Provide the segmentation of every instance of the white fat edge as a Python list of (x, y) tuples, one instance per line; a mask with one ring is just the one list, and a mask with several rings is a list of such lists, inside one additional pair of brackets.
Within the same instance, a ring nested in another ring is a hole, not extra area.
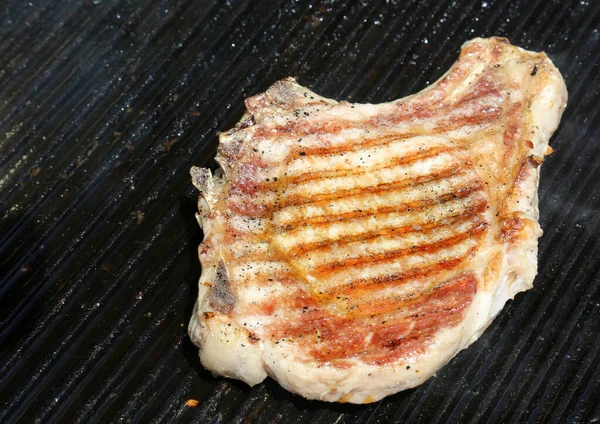
[(560, 119), (566, 107), (568, 96), (565, 84), (560, 74), (548, 59), (553, 70), (547, 77), (551, 80), (549, 84), (545, 85), (535, 98), (531, 105), (531, 115), (533, 119), (531, 124), (533, 133), (532, 141), (534, 145), (534, 153), (543, 158), (546, 154), (546, 150), (550, 138), (559, 125)]
[(522, 241), (518, 248), (512, 248), (505, 252), (502, 265), (502, 270), (496, 287), (494, 291), (490, 311), (491, 320), (501, 311), (507, 301), (513, 299), (517, 293), (529, 290), (533, 287), (533, 282), (537, 273), (537, 236), (526, 241)]
[(340, 369), (327, 365), (316, 367), (300, 355), (292, 342), (281, 342), (276, 346), (266, 346), (263, 352), (263, 360), (270, 375), (274, 376), (283, 387), (311, 399), (319, 399), (329, 401), (337, 401), (342, 399), (346, 402), (357, 403), (373, 402), (394, 393), (417, 386), (427, 380), (461, 350), (470, 345), (489, 323), (486, 316), (480, 318), (478, 311), (486, 309), (489, 305), (489, 293), (477, 293), (461, 324), (455, 327), (440, 330), (429, 344), (425, 361), (423, 357), (416, 355), (398, 363), (382, 365), (368, 365), (353, 357), (346, 360), (352, 364), (349, 369)]
[[(516, 46), (511, 46), (513, 54), (504, 68), (513, 79), (526, 88), (521, 92), (517, 91), (513, 96), (521, 94), (521, 98), (511, 100), (524, 100), (523, 96), (527, 95), (532, 99), (530, 109), (532, 119), (527, 128), (530, 132), (523, 136), (530, 139), (534, 145), (533, 153), (542, 158), (546, 155), (546, 148), (552, 135), (559, 125), (562, 114), (566, 107), (568, 96), (566, 86), (561, 74), (549, 58), (543, 53), (531, 52)], [(541, 64), (536, 75), (530, 75), (532, 67)], [(528, 56), (528, 60), (523, 60), (523, 56)], [(539, 81), (540, 77), (544, 81)]]
[(543, 233), (538, 221), (539, 214), (538, 203), (538, 190), (540, 165), (535, 170), (531, 170), (529, 176), (520, 182), (518, 198), (510, 203), (511, 212), (520, 214), (522, 219), (526, 219), (529, 225), (520, 230), (527, 232), (525, 237), (520, 236), (514, 241), (505, 243), (503, 247), (504, 253), (503, 257), (502, 270), (494, 299), (494, 308), (500, 310), (508, 299), (512, 299), (516, 293), (528, 290), (533, 287), (533, 282), (537, 273), (537, 263), (538, 239)]
[(326, 365), (315, 367), (310, 358), (305, 358), (300, 355), (292, 342), (281, 342), (276, 346), (266, 345), (263, 354), (263, 360), (270, 375), (275, 377), (285, 388), (311, 399), (319, 399), (329, 401), (337, 401), (342, 399), (346, 402), (357, 403), (373, 402), (387, 396), (419, 385), (428, 379), (459, 352), (477, 339), (493, 318), (489, 314), (492, 294), (479, 289), (459, 326), (440, 330), (429, 344), (426, 358), (416, 355), (398, 363), (382, 365), (368, 365), (355, 358), (349, 358), (351, 372)]
[[(478, 260), (472, 262), (473, 270), (478, 277), (479, 281), (483, 281), (483, 276), (489, 263), (497, 257), (502, 257), (501, 272), (494, 287), (486, 289), (480, 286), (461, 324), (462, 330), (462, 339), (457, 351), (466, 348), (478, 339), (504, 307), (507, 301), (512, 299), (516, 293), (530, 289), (537, 267), (537, 248), (532, 255), (522, 255), (511, 257), (505, 253), (506, 247), (496, 245), (489, 248), (481, 253)], [(529, 271), (530, 276), (518, 275), (512, 272), (510, 263), (516, 264)], [(537, 245), (537, 238), (530, 240)]]
[(201, 331), (204, 335), (199, 354), (203, 366), (214, 373), (243, 381), (252, 386), (262, 382), (267, 376), (262, 363), (261, 343), (251, 342), (248, 337), (249, 333), (247, 329), (239, 325), (229, 317), (218, 315), (202, 323)]
[(218, 252), (208, 259), (202, 261), (202, 272), (199, 283), (199, 291), (193, 314), (189, 324), (188, 331), (193, 342), (199, 346), (199, 355), (202, 365), (211, 372), (243, 381), (252, 386), (259, 383), (265, 379), (267, 375), (262, 365), (260, 343), (252, 343), (248, 337), (249, 333), (246, 328), (235, 321), (235, 311), (230, 315), (226, 315), (215, 312), (212, 317), (206, 319), (204, 312), (214, 313), (210, 305), (209, 296), (216, 273), (216, 265), (220, 256)]
[(355, 358), (346, 358), (351, 365), (346, 369), (341, 369), (325, 364), (321, 366), (315, 366), (313, 359), (304, 357), (291, 341), (284, 340), (275, 345), (265, 345), (262, 355), (264, 364), (269, 374), (275, 378), (285, 389), (298, 393), (307, 398), (329, 401), (340, 401), (355, 403), (373, 402), (391, 394), (419, 385), (432, 375), (448, 358), (444, 351), (433, 345), (428, 352), (428, 360), (425, 364), (419, 356), (409, 357), (404, 361), (400, 363), (381, 365), (372, 365), (366, 364)]
[[(201, 257), (202, 271), (198, 285), (198, 295), (188, 327), (188, 331), (193, 342), (199, 346), (199, 355), (202, 365), (207, 369), (217, 374), (241, 380), (252, 386), (264, 380), (267, 376), (262, 364), (260, 348), (260, 344), (251, 342), (248, 338), (249, 333), (246, 329), (236, 323), (232, 316), (221, 314), (213, 311), (209, 301), (210, 293), (215, 277), (217, 264), (220, 258), (220, 235), (223, 231), (212, 226), (221, 226), (222, 220), (219, 211), (214, 211), (212, 217), (208, 218), (216, 200), (225, 183), (225, 177), (219, 169), (212, 178), (210, 170), (206, 170), (208, 175), (199, 200), (199, 212), (196, 216), (205, 234), (205, 240), (212, 244), (209, 252)], [(255, 230), (253, 220), (244, 219), (244, 225), (239, 225), (247, 230)], [(203, 313), (215, 313), (208, 320)]]
[(207, 260), (202, 261), (202, 271), (198, 285), (198, 295), (196, 303), (194, 307), (194, 311), (191, 318), (188, 329), (194, 343), (198, 345), (203, 344), (207, 337), (204, 325), (204, 320), (202, 316), (203, 312), (212, 310), (208, 303), (209, 294), (215, 277), (216, 269), (216, 261), (212, 261), (209, 264)]
[[(523, 218), (529, 219), (533, 226), (523, 229), (528, 232), (526, 237), (517, 239), (514, 243), (506, 243), (503, 248), (505, 253), (503, 257), (502, 270), (493, 298), (491, 314), (495, 316), (509, 299), (513, 299), (517, 293), (528, 290), (532, 287), (537, 271), (538, 238), (543, 234), (538, 222), (539, 215), (538, 202), (538, 188), (541, 165), (531, 171), (527, 178), (521, 182), (518, 188), (519, 198), (510, 203), (511, 212), (522, 214)], [(540, 157), (545, 156), (549, 140), (559, 123), (567, 101), (567, 90), (561, 75), (549, 59), (545, 58), (547, 63), (543, 65), (547, 68), (539, 76), (548, 79), (542, 87), (540, 91), (536, 93), (530, 107), (532, 120), (529, 124), (529, 137), (534, 145), (532, 153)]]

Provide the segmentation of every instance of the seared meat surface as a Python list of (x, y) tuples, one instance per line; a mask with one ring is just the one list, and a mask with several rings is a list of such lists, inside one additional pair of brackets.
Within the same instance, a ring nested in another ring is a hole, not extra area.
[(538, 219), (537, 192), (540, 164), (549, 152), (548, 141), (559, 122), (567, 97), (563, 78), (545, 54), (525, 51), (500, 38), (476, 39), (464, 44), (458, 61), (440, 80), (416, 95), (380, 105), (342, 103), (326, 99), (288, 79), (277, 82), (268, 91), (246, 100), (247, 112), (235, 128), (221, 135), (217, 159), (221, 167), (214, 176), (208, 169), (192, 168), (192, 181), (201, 192), (198, 219), (206, 237), (198, 249), (202, 266), (198, 300), (188, 331), (199, 348), (202, 364), (214, 373), (257, 384), (269, 375), (289, 390), (312, 399), (358, 403), (368, 403), (424, 382), (459, 351), (474, 342), (513, 295), (532, 287), (537, 267), (537, 239), (541, 234)]

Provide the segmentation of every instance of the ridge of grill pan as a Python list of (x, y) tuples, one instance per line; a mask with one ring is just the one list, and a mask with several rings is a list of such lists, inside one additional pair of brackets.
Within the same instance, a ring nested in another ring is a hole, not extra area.
[[(246, 0), (225, 2), (88, 0), (63, 3), (43, 1), (10, 3), (2, 6), (0, 53), (0, 422), (246, 422), (250, 423), (521, 422), (600, 422), (600, 189), (600, 125), (600, 4), (589, 1), (374, 1), (262, 2)], [(291, 395), (270, 380), (252, 389), (236, 381), (213, 377), (202, 368), (186, 332), (200, 271), (195, 249), (203, 236), (194, 219), (196, 195), (187, 175), (191, 165), (215, 167), (216, 131), (230, 128), (242, 115), (244, 98), (264, 90), (277, 80), (290, 75), (325, 97), (377, 103), (412, 94), (437, 79), (456, 59), (460, 45), (475, 36), (505, 35), (514, 44), (532, 50), (545, 50), (564, 76), (569, 90), (569, 104), (551, 144), (557, 151), (544, 162), (539, 193), (542, 229), (538, 274), (533, 289), (511, 300), (483, 336), (423, 385), (366, 406), (316, 403)]]

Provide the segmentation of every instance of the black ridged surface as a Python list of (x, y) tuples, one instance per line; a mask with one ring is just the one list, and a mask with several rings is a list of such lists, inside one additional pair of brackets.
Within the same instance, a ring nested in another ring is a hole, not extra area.
[[(0, 422), (108, 422), (287, 423), (600, 422), (600, 48), (600, 3), (592, 1), (381, 1), (315, 2), (99, 0), (16, 2), (0, 6)], [(243, 113), (243, 100), (289, 74), (321, 95), (360, 102), (383, 102), (413, 93), (437, 79), (455, 61), (461, 44), (474, 36), (504, 35), (520, 47), (546, 51), (566, 78), (570, 102), (552, 144), (557, 151), (544, 163), (540, 188), (541, 223), (545, 233), (540, 242), (539, 271), (534, 288), (510, 302), (483, 336), (424, 385), (366, 406), (330, 404), (308, 401), (287, 393), (271, 380), (252, 389), (236, 381), (213, 377), (201, 367), (186, 333), (200, 271), (195, 249), (202, 236), (194, 218), (196, 195), (187, 174), (191, 165), (213, 166), (217, 131), (230, 128)], [(200, 401), (196, 408), (185, 406), (188, 398)]]

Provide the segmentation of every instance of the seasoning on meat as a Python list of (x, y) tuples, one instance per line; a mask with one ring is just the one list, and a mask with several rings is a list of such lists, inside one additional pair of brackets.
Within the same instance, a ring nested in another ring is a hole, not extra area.
[(542, 234), (538, 221), (537, 186), (541, 163), (566, 104), (567, 92), (561, 75), (545, 54), (526, 51), (509, 44), (505, 38), (471, 40), (463, 46), (458, 62), (438, 81), (418, 94), (397, 101), (376, 105), (339, 102), (323, 98), (289, 78), (275, 83), (269, 90), (246, 100), (247, 112), (236, 127), (221, 135), (217, 160), (221, 167), (214, 175), (207, 169), (192, 168), (192, 179), (200, 193), (198, 220), (206, 236), (198, 249), (202, 267), (198, 300), (189, 327), (191, 338), (199, 347), (202, 364), (214, 373), (257, 384), (269, 375), (287, 389), (312, 399), (365, 404), (424, 382), (457, 353), (475, 341), (511, 297), (531, 287), (537, 271), (537, 239)]

